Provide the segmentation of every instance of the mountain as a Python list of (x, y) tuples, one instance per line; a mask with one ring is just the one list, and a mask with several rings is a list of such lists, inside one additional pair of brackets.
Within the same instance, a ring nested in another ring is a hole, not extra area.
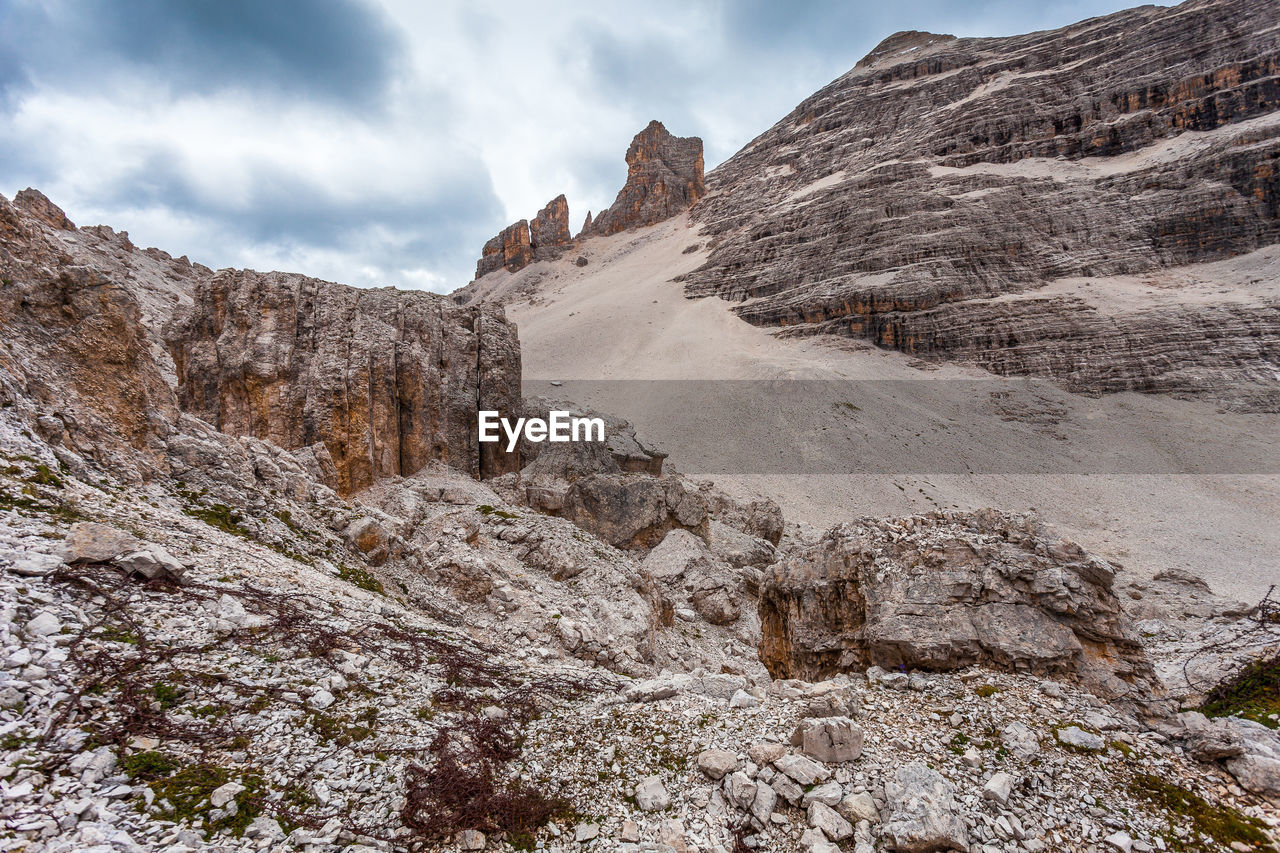
[(1197, 391), (1247, 407), (1275, 411), (1280, 313), (1274, 246), (1280, 235), (1280, 33), (1266, 24), (1277, 10), (1266, 0), (1199, 0), (1170, 8), (1144, 7), (1048, 32), (989, 40), (904, 32), (889, 37), (850, 71), (806, 100), (708, 176), (708, 194), (691, 216), (714, 247), (704, 264), (681, 277), (688, 295), (733, 300), (738, 317), (791, 334), (832, 334), (863, 338), (914, 355), (973, 363), (998, 374), (1051, 377), (1076, 390)]
[[(715, 298), (686, 298), (744, 233), (711, 222), (738, 195), (743, 206), (787, 176), (770, 165), (730, 194), (732, 166), (704, 175), (701, 142), (651, 122), (627, 149), (628, 179), (613, 204), (572, 237), (563, 195), (484, 245), (475, 282), (455, 295), (354, 288), (294, 273), (204, 268), (104, 226), (80, 227), (33, 188), (0, 203), (0, 847), (34, 853), (479, 851), (834, 851), (1272, 850), (1280, 820), (1274, 601), (1259, 588), (1275, 551), (1274, 415), (1264, 412), (1268, 382), (1228, 329), (1211, 370), (1260, 386), (1213, 403), (1205, 387), (1149, 385), (1194, 395), (1116, 393), (1089, 398), (1057, 385), (992, 376), (950, 349), (926, 361), (839, 335), (776, 336)], [(1052, 34), (991, 42), (991, 56), (1088, 32), (1141, 33), (1161, 19), (1170, 63), (1248, 4), (1215, 3), (1127, 13)], [(605, 439), (543, 442), (531, 427), (505, 447), (480, 440), (488, 413), (525, 424), (565, 413), (600, 421)], [(849, 78), (900, 65), (894, 56), (973, 56), (973, 45), (912, 32), (889, 39)], [(1259, 319), (1257, 351), (1271, 344), (1246, 284), (1230, 303), (1231, 324)], [(1022, 295), (1012, 292), (894, 309), (903, 315)], [(1270, 31), (1246, 26), (1205, 55), (1222, 56)], [(1259, 230), (1237, 229), (1251, 264), (1270, 257)], [(1229, 290), (1236, 257), (1194, 267)], [(778, 277), (767, 252), (750, 269)]]

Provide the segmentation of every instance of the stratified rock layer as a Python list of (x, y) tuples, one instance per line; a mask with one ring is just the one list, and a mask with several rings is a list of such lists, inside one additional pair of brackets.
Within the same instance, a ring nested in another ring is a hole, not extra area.
[(583, 234), (608, 235), (636, 227), (658, 223), (687, 210), (706, 193), (702, 140), (696, 137), (680, 138), (671, 135), (661, 123), (655, 120), (635, 136), (627, 152), (628, 178), (612, 205), (584, 224)]
[[(715, 246), (706, 265), (686, 277), (686, 294), (752, 301), (736, 310), (749, 322), (809, 333), (856, 335), (908, 353), (976, 362), (997, 373), (1054, 377), (1082, 390), (1212, 390), (1225, 382), (1257, 382), (1277, 391), (1272, 365), (1280, 355), (1280, 297), (1266, 272), (1227, 299), (1187, 295), (1164, 275), (1172, 268), (1237, 256), (1280, 241), (1280, 38), (1272, 0), (1206, 0), (1170, 8), (1142, 7), (1052, 31), (1000, 39), (960, 39), (923, 33), (898, 33), (708, 176), (709, 195), (692, 212)], [(1048, 284), (1076, 279), (1069, 292), (1040, 293)]]
[(537, 215), (530, 226), (530, 232), (533, 260), (550, 260), (560, 257), (572, 241), (569, 226), (567, 198), (562, 193), (547, 204)]
[(520, 360), (515, 329), (495, 307), (462, 308), (433, 293), (354, 289), (293, 274), (224, 271), (196, 287), (195, 306), (167, 330), (179, 377), (179, 400), (183, 408), (232, 435), (267, 439), (289, 450), (323, 444), (336, 469), (334, 488), (345, 495), (385, 477), (412, 474), (434, 459), (479, 477), (517, 470), (516, 454), (509, 457), (494, 444), (477, 443), (477, 409), (513, 413), (519, 404)]
[(1159, 693), (1151, 667), (1112, 589), (1113, 567), (1069, 541), (1056, 538), (1030, 518), (985, 510), (974, 513), (934, 513), (898, 521), (864, 520), (831, 528), (818, 543), (795, 548), (767, 570), (759, 601), (763, 632), (759, 655), (774, 677), (827, 678), (841, 671), (875, 665), (890, 668), (950, 670), (977, 664), (1017, 671), (1082, 678), (1099, 695), (1149, 700)]
[(485, 243), (481, 259), (477, 262), (476, 277), (478, 279), (491, 272), (504, 268), (511, 272), (515, 272), (532, 262), (534, 258), (528, 220), (519, 220)]

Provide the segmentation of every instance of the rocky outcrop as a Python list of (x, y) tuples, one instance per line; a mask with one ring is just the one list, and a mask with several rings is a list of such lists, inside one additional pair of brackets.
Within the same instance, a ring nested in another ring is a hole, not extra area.
[(183, 300), (193, 278), (209, 271), (136, 249), (126, 236), (104, 227), (77, 229), (57, 206), (36, 190), (26, 189), (11, 203), (0, 197), (0, 338), (0, 402), (24, 415), (59, 453), (61, 463), (79, 471), (88, 458), (113, 468), (121, 477), (150, 478), (166, 471), (164, 441), (179, 413), (174, 394), (167, 381), (167, 356), (147, 322)]
[(634, 138), (626, 154), (629, 176), (612, 205), (584, 224), (582, 235), (609, 235), (636, 227), (658, 223), (689, 209), (706, 194), (702, 140), (696, 137), (681, 138), (672, 136), (660, 122), (654, 120)]
[(537, 215), (530, 226), (530, 235), (533, 257), (535, 261), (556, 259), (562, 255), (572, 241), (569, 228), (568, 207), (566, 198), (562, 193), (547, 204)]
[(1113, 568), (1103, 560), (1048, 532), (1031, 518), (986, 510), (971, 514), (940, 512), (894, 521), (865, 520), (833, 527), (815, 544), (795, 547), (767, 570), (759, 602), (763, 631), (759, 656), (775, 677), (823, 678), (845, 670), (871, 666), (950, 670), (977, 664), (1019, 672), (1078, 677), (1100, 695), (1146, 701), (1161, 694), (1152, 669), (1112, 590)]
[(1269, 0), (1208, 0), (1174, 8), (1142, 7), (1055, 30), (1008, 38), (966, 39), (912, 32), (891, 36), (853, 69), (814, 95), (708, 176), (709, 196), (691, 214), (714, 246), (706, 265), (685, 277), (686, 294), (747, 302), (737, 312), (751, 323), (802, 332), (858, 336), (911, 354), (973, 362), (999, 373), (1061, 378), (1082, 389), (1216, 392), (1224, 384), (1246, 382), (1269, 386), (1271, 409), (1280, 404), (1274, 375), (1280, 294), (1242, 260), (1238, 283), (1190, 265), (1238, 256), (1280, 242), (1280, 34), (1263, 23), (1274, 9)]
[(505, 229), (484, 244), (481, 259), (477, 262), (476, 277), (478, 279), (491, 272), (504, 268), (511, 272), (515, 272), (532, 262), (533, 254), (529, 225), (527, 220), (520, 220)]
[(229, 434), (266, 439), (287, 449), (315, 448), (330, 458), (337, 481), (329, 484), (345, 495), (386, 477), (411, 474), (435, 460), (476, 476), (494, 476), (518, 469), (516, 454), (506, 455), (497, 444), (478, 444), (477, 411), (484, 408), (511, 414), (519, 404), (520, 360), (515, 330), (495, 307), (462, 308), (433, 293), (355, 289), (290, 274), (223, 271), (197, 287), (194, 305), (166, 330), (177, 368), (181, 407)]

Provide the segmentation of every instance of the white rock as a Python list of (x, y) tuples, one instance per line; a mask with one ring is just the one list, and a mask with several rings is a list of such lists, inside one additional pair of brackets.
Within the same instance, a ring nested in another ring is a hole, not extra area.
[(829, 806), (819, 802), (812, 802), (808, 808), (808, 821), (811, 826), (821, 830), (831, 841), (841, 841), (853, 835), (854, 829), (852, 825)]
[(1131, 853), (1133, 846), (1133, 839), (1126, 833), (1122, 831), (1118, 831), (1103, 839), (1107, 844), (1124, 853)]
[(699, 754), (697, 758), (697, 766), (705, 775), (714, 780), (720, 780), (727, 774), (737, 769), (740, 763), (738, 758), (734, 753), (721, 749), (708, 749)]
[(1015, 780), (1010, 774), (1003, 772), (997, 772), (984, 784), (983, 795), (985, 799), (993, 800), (1001, 805), (1005, 805), (1010, 797)]
[(831, 775), (829, 770), (806, 756), (791, 754), (787, 754), (773, 761), (775, 768), (802, 786), (806, 786), (828, 779)]
[(486, 839), (485, 834), (477, 830), (465, 830), (457, 835), (457, 843), (460, 850), (471, 851), (484, 850), (486, 845)]
[(328, 690), (321, 690), (314, 692), (308, 700), (308, 704), (318, 710), (323, 710), (333, 705), (336, 699)]
[(1076, 726), (1070, 726), (1065, 728), (1056, 730), (1056, 738), (1060, 743), (1080, 749), (1099, 751), (1105, 748), (1105, 743), (1101, 737), (1086, 731)]
[(635, 796), (637, 805), (641, 810), (646, 812), (659, 811), (666, 808), (670, 805), (670, 797), (664, 786), (660, 776), (655, 775), (645, 779), (636, 787)]
[(48, 611), (43, 611), (26, 623), (25, 629), (28, 634), (35, 637), (45, 637), (57, 633), (61, 630), (62, 625), (57, 616)]
[(805, 794), (802, 799), (802, 807), (806, 808), (813, 802), (820, 802), (826, 805), (834, 807), (843, 800), (843, 790), (838, 782), (830, 781), (813, 789)]
[(875, 803), (871, 795), (866, 792), (850, 794), (842, 799), (836, 807), (837, 811), (850, 822), (855, 824), (862, 821), (878, 822), (879, 816)]
[(210, 795), (210, 802), (213, 807), (217, 808), (221, 808), (225, 806), (246, 789), (244, 785), (234, 782), (228, 782), (214, 790)]
[(734, 693), (730, 700), (730, 708), (745, 709), (758, 708), (761, 704), (759, 699), (744, 690), (740, 689)]

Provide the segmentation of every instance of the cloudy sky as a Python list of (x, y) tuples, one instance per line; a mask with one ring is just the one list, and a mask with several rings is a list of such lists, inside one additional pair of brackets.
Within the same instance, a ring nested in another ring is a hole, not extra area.
[(127, 231), (140, 246), (154, 245), (211, 265), (299, 271), (346, 283), (451, 290), (468, 282), (483, 241), (514, 220), (532, 217), (549, 198), (566, 193), (575, 232), (586, 212), (608, 206), (626, 176), (623, 155), (632, 135), (656, 117), (675, 134), (703, 137), (708, 168), (726, 158), (812, 92), (848, 69), (886, 35), (905, 28), (968, 35), (1003, 35), (1053, 27), (1134, 4), (1112, 0), (668, 0), (531, 3), (412, 0), (0, 0), (0, 193), (9, 197), (28, 185), (42, 189), (79, 224), (105, 223)]

